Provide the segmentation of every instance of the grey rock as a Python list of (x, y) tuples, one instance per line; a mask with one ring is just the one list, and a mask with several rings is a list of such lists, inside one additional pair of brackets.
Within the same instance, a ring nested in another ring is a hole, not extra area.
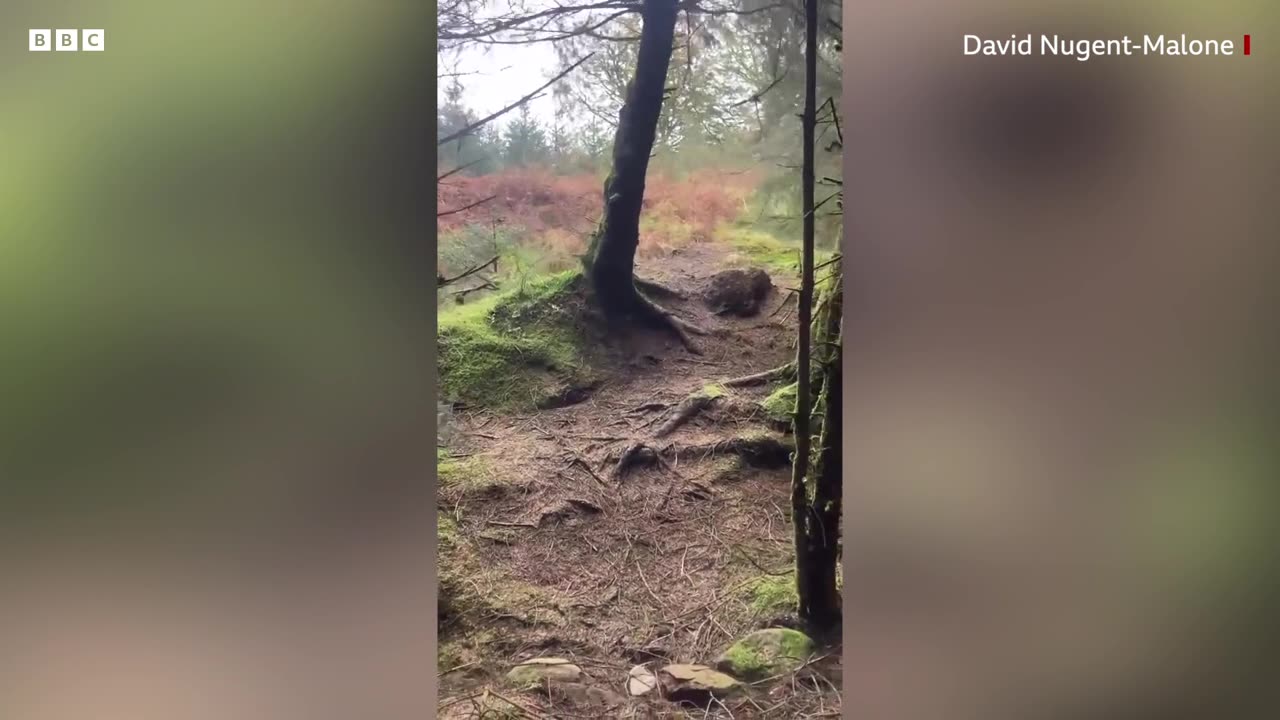
[(582, 675), (581, 668), (566, 659), (547, 657), (527, 660), (512, 668), (506, 675), (507, 681), (514, 685), (523, 688), (542, 686), (548, 681), (563, 683), (577, 681)]

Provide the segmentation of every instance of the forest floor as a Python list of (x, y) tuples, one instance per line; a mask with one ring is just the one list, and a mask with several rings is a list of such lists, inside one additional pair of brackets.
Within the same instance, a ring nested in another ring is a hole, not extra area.
[[(729, 388), (718, 383), (782, 366), (794, 357), (796, 275), (722, 240), (708, 238), (638, 261), (637, 274), (678, 291), (679, 296), (655, 298), (676, 315), (710, 332), (694, 339), (702, 354), (691, 354), (676, 337), (657, 330), (610, 331), (589, 311), (589, 293), (579, 277), (543, 300), (572, 318), (583, 358), (567, 387), (536, 409), (497, 409), (470, 402), (455, 412), (447, 450), (440, 450), (439, 558), (442, 583), (439, 634), (440, 717), (449, 718), (799, 718), (840, 716), (840, 647), (824, 647), (798, 670), (745, 686), (705, 708), (681, 708), (652, 692), (633, 698), (627, 691), (628, 671), (638, 664), (695, 663), (712, 665), (727, 646), (752, 630), (789, 624), (795, 601), (790, 503), (790, 438), (783, 413), (765, 401), (779, 383)], [(703, 301), (707, 279), (724, 269), (754, 265), (769, 271), (774, 286), (753, 316), (715, 314)], [(503, 681), (512, 666), (537, 657), (565, 658), (583, 670), (574, 684), (522, 691)], [(663, 433), (682, 402), (695, 396), (702, 410), (676, 429)], [(523, 308), (525, 322), (538, 322), (545, 310)], [(567, 377), (552, 362), (540, 376)]]

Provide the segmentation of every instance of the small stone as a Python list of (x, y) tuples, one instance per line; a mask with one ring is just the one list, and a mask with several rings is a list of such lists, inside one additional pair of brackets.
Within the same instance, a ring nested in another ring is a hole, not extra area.
[(527, 660), (512, 668), (506, 676), (508, 682), (522, 688), (541, 686), (547, 681), (558, 682), (570, 682), (578, 680), (582, 674), (581, 668), (562, 658), (552, 658), (548, 657)]
[(628, 693), (632, 696), (640, 696), (646, 694), (654, 689), (658, 686), (658, 679), (645, 665), (637, 665), (630, 669), (627, 684)]
[(739, 678), (753, 680), (794, 671), (803, 665), (815, 650), (813, 640), (803, 633), (789, 628), (769, 628), (750, 633), (730, 646), (716, 661), (716, 668)]
[(659, 676), (666, 698), (673, 702), (694, 704), (699, 707), (707, 707), (713, 698), (725, 698), (740, 688), (739, 683), (733, 678), (704, 665), (690, 664), (672, 664), (660, 669)]

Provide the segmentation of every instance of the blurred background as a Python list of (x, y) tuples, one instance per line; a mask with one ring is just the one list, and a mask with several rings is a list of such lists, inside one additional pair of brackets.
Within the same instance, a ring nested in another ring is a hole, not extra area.
[[(1275, 717), (1275, 609), (1280, 599), (1277, 508), (1275, 212), (1277, 5), (1251, 0), (1216, 2), (1027, 3), (909, 1), (845, 6), (847, 326), (850, 339), (845, 499), (846, 713), (878, 720)], [(1164, 35), (1235, 41), (1235, 57), (964, 57), (963, 34), (1002, 40), (1012, 33), (1095, 39)], [(1252, 34), (1253, 55), (1239, 55), (1244, 33)]]
[[(196, 1), (31, 2), (6, 2), (0, 12), (0, 382), (0, 715), (7, 718), (390, 717), (433, 705), (420, 668), (430, 667), (431, 500), (423, 440), (430, 434), (430, 232), (434, 224), (428, 172), (434, 50), (430, 3)], [(105, 28), (105, 53), (27, 52), (30, 28)]]
[[(428, 229), (435, 226), (427, 177), (434, 4), (386, 2), (13, 2), (0, 9), (0, 592), (0, 717), (15, 719), (429, 717), (433, 702), (431, 495), (419, 440), (430, 433)], [(910, 0), (845, 7), (847, 329), (854, 345), (847, 457), (845, 704), (851, 716), (881, 719), (1273, 717), (1277, 589), (1275, 313), (1276, 5), (1258, 0), (1046, 4)], [(1002, 37), (1013, 31), (1103, 37), (1164, 33), (1254, 39), (1251, 58), (964, 59), (962, 34)], [(28, 53), (28, 28), (105, 28), (105, 53)]]

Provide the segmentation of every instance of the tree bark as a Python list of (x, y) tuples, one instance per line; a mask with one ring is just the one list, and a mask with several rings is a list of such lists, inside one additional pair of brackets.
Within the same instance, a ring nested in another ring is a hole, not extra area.
[[(834, 456), (834, 468), (821, 462), (829, 452), (821, 452), (816, 464), (811, 457), (811, 341), (814, 262), (814, 222), (816, 94), (817, 0), (805, 0), (805, 81), (803, 115), (802, 206), (803, 218), (801, 286), (799, 296), (799, 335), (797, 365), (797, 400), (795, 422), (796, 449), (792, 481), (792, 515), (796, 553), (796, 576), (800, 619), (814, 629), (825, 630), (834, 622), (832, 612), (839, 613), (838, 600), (834, 600), (835, 534), (824, 519), (831, 507), (830, 497), (820, 498), (819, 487), (830, 486), (830, 478), (819, 477), (820, 472), (840, 474), (839, 458)], [(838, 415), (831, 406), (831, 379), (839, 380), (837, 372), (826, 372), (823, 440), (838, 447), (839, 438), (828, 435), (830, 421)], [(822, 340), (831, 341), (827, 333), (822, 333)]]
[(672, 52), (677, 11), (677, 0), (644, 0), (642, 11), (643, 24), (634, 77), (629, 84), (615, 136), (611, 172), (604, 185), (604, 215), (592, 241), (586, 259), (588, 274), (600, 304), (609, 314), (654, 316), (660, 313), (637, 291), (633, 277), (635, 256), (639, 241), (639, 227), (647, 170), (661, 112), (666, 78)]
[(803, 522), (804, 538), (797, 548), (798, 562), (806, 567), (802, 575), (798, 575), (799, 616), (813, 629), (824, 632), (837, 626), (841, 619), (840, 595), (836, 583), (840, 529), (842, 481), (842, 370), (842, 292), (839, 265), (825, 294), (823, 308), (816, 323), (817, 373), (822, 390), (816, 407), (822, 419), (822, 427), (808, 472), (813, 493), (806, 503)]

